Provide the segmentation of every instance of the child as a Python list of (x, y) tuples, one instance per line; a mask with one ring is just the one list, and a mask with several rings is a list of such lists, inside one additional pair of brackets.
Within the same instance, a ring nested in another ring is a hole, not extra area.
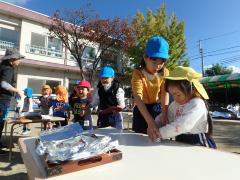
[[(202, 76), (190, 67), (185, 67), (179, 66), (174, 69), (167, 78), (165, 85), (168, 92), (173, 96), (174, 100), (170, 105), (168, 109), (168, 119), (170, 123), (164, 126), (159, 129), (161, 138), (164, 139), (175, 137), (176, 141), (182, 142), (190, 144), (204, 146), (212, 148), (216, 148), (216, 145), (214, 141), (211, 136), (212, 132), (212, 121), (205, 103), (204, 100), (208, 99), (208, 96), (204, 88), (198, 80)], [(156, 121), (159, 121), (159, 115), (156, 119)], [(152, 139), (154, 137), (149, 137)]]
[(76, 93), (77, 89), (77, 86), (80, 82), (80, 80), (76, 80), (74, 86), (73, 84), (73, 89), (69, 97), (69, 104), (72, 104), (73, 97), (74, 99), (77, 95), (77, 91)]
[(164, 77), (170, 73), (166, 67), (165, 69), (165, 63), (169, 57), (168, 51), (169, 47), (168, 42), (162, 37), (158, 36), (154, 36), (146, 43), (144, 55), (139, 68), (134, 70), (132, 74), (132, 78), (131, 82), (134, 99), (136, 105), (133, 110), (133, 123), (132, 128), (134, 132), (141, 133), (145, 133), (152, 134), (149, 136), (159, 137), (159, 131), (157, 126), (154, 120), (157, 115), (162, 114), (163, 118), (166, 123), (167, 116), (168, 94), (165, 90), (164, 85)]
[[(25, 88), (24, 90), (24, 94), (26, 97), (24, 99), (23, 107), (22, 112), (33, 112), (33, 105), (32, 92), (32, 88)], [(23, 130), (21, 134), (24, 135), (26, 135), (30, 133), (31, 131), (30, 126), (29, 124), (25, 124), (23, 127)]]
[(71, 106), (73, 110), (74, 117), (73, 121), (75, 122), (79, 122), (79, 123), (85, 131), (86, 130), (92, 130), (93, 128), (92, 123), (92, 119), (90, 107), (91, 100), (88, 95), (90, 91), (91, 86), (89, 82), (85, 80), (81, 80), (77, 86), (76, 91), (76, 97), (74, 98), (72, 98)]
[(106, 66), (101, 69), (100, 74), (100, 80), (97, 87), (98, 87), (98, 92), (94, 95), (93, 100), (92, 106), (94, 107), (97, 105), (99, 105), (98, 111), (99, 110), (97, 126), (102, 128), (103, 127), (111, 126), (116, 128), (119, 129), (123, 129), (123, 118), (121, 113), (120, 113), (125, 107), (124, 94), (124, 90), (120, 87), (120, 83), (114, 79), (115, 75), (113, 68), (109, 66)]
[(57, 99), (51, 99), (53, 100), (49, 101), (49, 107), (51, 107), (53, 112), (53, 116), (58, 117), (66, 118), (64, 122), (61, 121), (61, 126), (64, 126), (68, 124), (68, 120), (70, 116), (69, 111), (69, 106), (70, 108), (68, 101), (68, 96), (67, 91), (65, 87), (61, 85), (59, 85), (55, 88), (56, 98)]
[[(51, 94), (52, 94), (52, 90), (50, 86), (48, 85), (43, 85), (42, 88), (42, 96), (39, 97), (40, 104), (39, 104), (41, 115), (48, 115), (50, 114), (50, 110), (49, 103), (52, 99)], [(50, 122), (46, 123), (48, 124), (44, 124), (44, 129), (52, 129), (52, 123)]]
[(15, 113), (15, 117), (19, 117), (20, 113), (21, 111), (22, 113), (23, 103), (24, 103), (22, 98), (18, 95), (16, 95), (15, 98), (16, 104)]

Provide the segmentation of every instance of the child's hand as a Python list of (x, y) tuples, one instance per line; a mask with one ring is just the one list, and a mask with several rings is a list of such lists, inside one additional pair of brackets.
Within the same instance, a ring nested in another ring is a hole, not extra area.
[(122, 111), (122, 108), (117, 106), (114, 108), (114, 111), (118, 112)]
[(85, 109), (84, 111), (83, 109), (80, 113), (80, 116), (83, 117), (86, 113)]
[(61, 111), (64, 109), (61, 107), (56, 107), (58, 108), (54, 108), (54, 112)]
[(156, 124), (155, 121), (150, 121), (152, 122), (148, 123), (147, 133), (149, 137), (152, 141), (155, 141), (156, 139), (161, 138), (160, 131), (159, 133), (159, 129)]

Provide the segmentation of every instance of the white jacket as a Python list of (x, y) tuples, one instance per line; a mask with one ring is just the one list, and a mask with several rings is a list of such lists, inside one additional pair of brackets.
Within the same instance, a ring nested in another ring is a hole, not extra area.
[(208, 129), (207, 116), (208, 110), (207, 112), (206, 106), (204, 102), (201, 98), (196, 97), (196, 98), (191, 99), (188, 103), (181, 105), (176, 102), (175, 101), (171, 103), (168, 109), (168, 119), (170, 123), (165, 126), (160, 128), (160, 133), (163, 139), (171, 138), (184, 133), (186, 134), (189, 133), (191, 134), (206, 133)]

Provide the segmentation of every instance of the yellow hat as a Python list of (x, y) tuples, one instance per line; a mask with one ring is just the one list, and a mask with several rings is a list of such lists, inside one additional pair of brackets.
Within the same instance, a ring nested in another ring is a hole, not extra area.
[(193, 83), (194, 86), (197, 90), (200, 95), (205, 99), (209, 99), (208, 95), (206, 91), (202, 85), (199, 81), (199, 77), (200, 78), (203, 76), (199, 73), (198, 73), (193, 69), (189, 67), (177, 66), (174, 70), (170, 72), (169, 76), (166, 76), (165, 79), (176, 80), (186, 80)]

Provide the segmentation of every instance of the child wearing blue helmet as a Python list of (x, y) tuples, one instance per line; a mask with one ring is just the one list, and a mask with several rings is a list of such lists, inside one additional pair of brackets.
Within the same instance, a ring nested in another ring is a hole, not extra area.
[[(22, 112), (31, 112), (35, 111), (33, 109), (33, 101), (32, 96), (33, 92), (32, 88), (25, 88), (24, 91), (25, 98), (24, 99), (23, 107)], [(24, 135), (26, 135), (30, 133), (31, 132), (30, 125), (28, 124), (24, 124), (23, 129), (21, 134)]]
[(154, 36), (149, 39), (145, 47), (145, 52), (139, 68), (134, 70), (132, 74), (132, 79), (131, 81), (133, 94), (136, 105), (133, 111), (133, 125), (132, 127), (133, 131), (140, 133), (147, 133), (151, 137), (155, 137), (152, 139), (156, 139), (160, 137), (159, 131), (157, 126), (154, 120), (155, 117), (161, 113), (161, 115), (166, 123), (167, 119), (167, 115), (168, 95), (164, 87), (164, 77), (168, 75), (169, 73), (168, 69), (165, 67), (165, 63), (169, 56), (168, 52), (169, 48), (168, 42), (161, 36)]
[(97, 124), (99, 128), (111, 126), (116, 128), (119, 129), (123, 129), (123, 118), (121, 112), (125, 107), (124, 94), (124, 90), (120, 87), (120, 83), (116, 80), (114, 79), (115, 75), (113, 68), (109, 66), (106, 66), (101, 69), (100, 74), (100, 80), (97, 86), (98, 90), (94, 95), (92, 105), (94, 107), (98, 106), (99, 113), (98, 116), (98, 120)]

